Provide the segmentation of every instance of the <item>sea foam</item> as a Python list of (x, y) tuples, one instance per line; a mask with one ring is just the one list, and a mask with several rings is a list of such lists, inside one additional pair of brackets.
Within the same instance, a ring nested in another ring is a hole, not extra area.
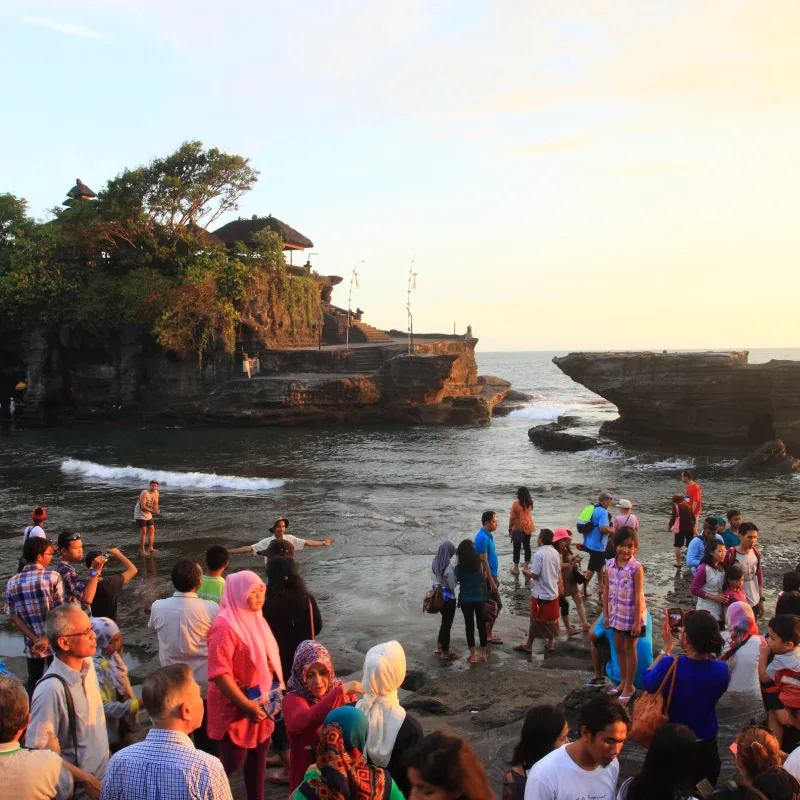
[(61, 462), (61, 470), (66, 473), (76, 474), (103, 482), (140, 482), (145, 483), (153, 480), (170, 487), (205, 489), (225, 489), (241, 491), (252, 491), (274, 489), (284, 485), (285, 481), (278, 479), (252, 478), (194, 472), (177, 472), (131, 467), (111, 467), (84, 460), (67, 459)]

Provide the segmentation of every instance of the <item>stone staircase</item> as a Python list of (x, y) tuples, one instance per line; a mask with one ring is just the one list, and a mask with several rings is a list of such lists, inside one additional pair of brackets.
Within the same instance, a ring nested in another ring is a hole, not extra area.
[(350, 341), (353, 343), (388, 343), (393, 341), (386, 332), (379, 330), (374, 327), (360, 321), (353, 319), (351, 323), (350, 334)]

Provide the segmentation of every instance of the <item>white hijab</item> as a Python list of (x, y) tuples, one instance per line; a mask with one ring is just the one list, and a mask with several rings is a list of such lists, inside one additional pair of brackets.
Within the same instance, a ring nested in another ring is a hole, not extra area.
[(371, 648), (366, 654), (362, 682), (365, 694), (356, 704), (357, 708), (363, 712), (368, 724), (368, 732), (365, 756), (373, 765), (386, 768), (390, 760), (397, 736), (406, 716), (406, 711), (400, 705), (397, 692), (406, 675), (406, 658), (402, 646), (395, 640)]

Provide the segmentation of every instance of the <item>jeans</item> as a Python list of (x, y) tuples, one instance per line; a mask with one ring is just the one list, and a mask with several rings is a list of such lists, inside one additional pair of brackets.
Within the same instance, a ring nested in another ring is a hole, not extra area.
[(439, 631), (437, 641), (441, 646), (443, 652), (449, 652), (450, 643), (451, 629), (456, 610), (456, 600), (454, 598), (445, 602), (444, 606), (440, 612), (442, 617)]
[(487, 634), (484, 616), (483, 601), (475, 602), (467, 602), (461, 601), (461, 608), (464, 618), (467, 643), (470, 648), (475, 648), (474, 622), (477, 621), (480, 646), (487, 647)]
[(513, 541), (513, 563), (517, 566), (520, 562), (520, 557), (521, 549), (524, 548), (524, 562), (530, 564), (531, 560), (531, 541), (532, 535), (524, 534), (521, 542), (517, 541)]
[(247, 800), (264, 800), (264, 787), (266, 776), (266, 761), (270, 745), (270, 739), (250, 749), (239, 747), (232, 742), (228, 734), (219, 742), (219, 756), (226, 774), (229, 776), (244, 765), (244, 778)]
[(708, 779), (712, 786), (716, 786), (717, 781), (721, 770), (721, 762), (718, 749), (718, 745), (717, 738), (713, 740), (698, 740), (696, 744), (696, 761), (694, 781), (695, 785), (704, 779)]
[(27, 664), (28, 676), (26, 687), (30, 699), (31, 698), (36, 684), (42, 677), (46, 669), (53, 662), (53, 656), (45, 658), (26, 658)]

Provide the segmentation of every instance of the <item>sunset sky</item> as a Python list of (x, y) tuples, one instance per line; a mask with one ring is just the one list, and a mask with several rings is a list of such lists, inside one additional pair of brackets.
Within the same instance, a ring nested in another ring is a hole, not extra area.
[[(471, 324), (483, 350), (746, 347), (800, 346), (800, 3), (795, 0), (702, 0), (574, 2), (570, 0), (460, 1), (252, 0), (49, 0), (4, 0), (0, 5), (0, 50), (5, 64), (0, 189), (26, 197), (37, 217), (61, 202), (77, 176), (97, 191), (117, 172), (169, 153), (189, 138), (249, 157), (262, 177), (240, 206), (239, 215), (274, 214), (315, 241), (313, 264), (322, 273), (346, 276), (360, 260), (360, 287), (352, 299), (372, 325), (406, 329), (406, 275), (413, 256), (418, 274), (413, 300), (415, 330), (450, 332)], [(334, 303), (347, 307), (347, 284), (334, 292)]]

